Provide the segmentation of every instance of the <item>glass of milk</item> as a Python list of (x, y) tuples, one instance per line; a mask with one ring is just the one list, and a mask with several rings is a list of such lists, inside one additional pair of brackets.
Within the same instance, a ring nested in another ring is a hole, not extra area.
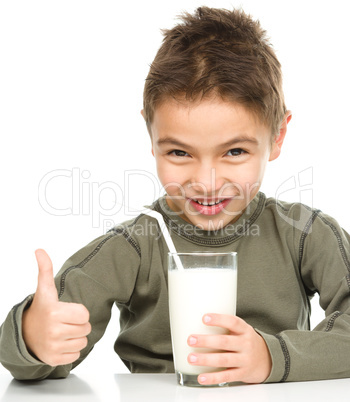
[(222, 334), (226, 333), (223, 328), (208, 326), (203, 323), (202, 319), (205, 314), (211, 313), (236, 315), (237, 275), (237, 254), (233, 252), (225, 253), (203, 252), (193, 253), (168, 253), (168, 280), (170, 323), (175, 369), (179, 384), (191, 386), (203, 386), (197, 382), (198, 375), (202, 373), (220, 371), (218, 367), (195, 366), (188, 363), (187, 359), (190, 352), (210, 352), (211, 350), (190, 347), (187, 343), (188, 337), (192, 334)]

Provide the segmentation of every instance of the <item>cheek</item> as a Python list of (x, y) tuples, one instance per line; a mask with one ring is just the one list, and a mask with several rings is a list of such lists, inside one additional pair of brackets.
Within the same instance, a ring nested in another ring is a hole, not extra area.
[(242, 165), (237, 169), (234, 170), (232, 175), (231, 176), (231, 180), (238, 185), (243, 186), (246, 184), (250, 184), (254, 183), (259, 176), (258, 171), (254, 165), (253, 167), (251, 163), (246, 165)]
[(178, 178), (182, 176), (177, 175), (174, 171), (174, 169), (168, 168), (159, 164), (158, 163), (157, 167), (157, 171), (158, 177), (163, 187), (167, 194), (172, 195), (183, 195), (184, 193), (184, 186)]
[(161, 182), (163, 186), (168, 183), (183, 183), (185, 178), (189, 174), (188, 167), (181, 166), (171, 163), (161, 156), (156, 154), (156, 164), (158, 177)]
[(240, 166), (239, 170), (236, 170), (234, 176), (236, 177), (232, 177), (232, 181), (235, 183), (241, 194), (244, 194), (250, 198), (251, 196), (256, 194), (260, 187), (264, 174), (266, 163), (262, 163), (261, 160), (257, 160), (252, 163)]

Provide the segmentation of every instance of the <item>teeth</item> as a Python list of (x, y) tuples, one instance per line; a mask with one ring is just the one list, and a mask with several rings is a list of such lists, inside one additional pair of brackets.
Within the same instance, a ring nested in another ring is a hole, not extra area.
[(205, 202), (201, 202), (198, 200), (195, 201), (201, 205), (208, 206), (212, 206), (218, 204), (223, 201), (223, 200), (223, 199), (216, 202), (211, 202), (209, 203)]

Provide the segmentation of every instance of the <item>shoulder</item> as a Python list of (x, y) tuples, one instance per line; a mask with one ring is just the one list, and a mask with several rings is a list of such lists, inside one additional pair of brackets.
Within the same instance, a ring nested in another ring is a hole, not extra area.
[(276, 198), (267, 198), (265, 204), (264, 214), (272, 214), (277, 224), (295, 232), (297, 234), (303, 238), (309, 237), (308, 238), (320, 241), (325, 239), (331, 237), (338, 241), (348, 237), (347, 233), (334, 218), (323, 212), (319, 209), (309, 206), (299, 202), (287, 202), (275, 199)]
[(318, 216), (323, 214), (320, 210), (299, 202), (288, 202), (280, 200), (271, 197), (266, 199), (264, 211), (264, 215), (272, 215), (276, 223), (281, 226), (284, 226), (294, 231), (303, 233), (309, 231), (313, 223)]

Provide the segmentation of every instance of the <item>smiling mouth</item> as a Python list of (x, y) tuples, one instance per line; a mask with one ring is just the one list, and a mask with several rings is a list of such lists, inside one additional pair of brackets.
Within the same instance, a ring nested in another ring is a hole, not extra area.
[(197, 199), (192, 200), (201, 205), (207, 206), (210, 206), (217, 205), (226, 200), (227, 199), (220, 199), (216, 201), (200, 201)]
[(205, 215), (216, 215), (223, 211), (223, 210), (228, 204), (232, 199), (232, 197), (230, 198), (210, 199), (197, 199), (189, 198), (188, 200), (195, 210), (199, 212), (200, 214)]

